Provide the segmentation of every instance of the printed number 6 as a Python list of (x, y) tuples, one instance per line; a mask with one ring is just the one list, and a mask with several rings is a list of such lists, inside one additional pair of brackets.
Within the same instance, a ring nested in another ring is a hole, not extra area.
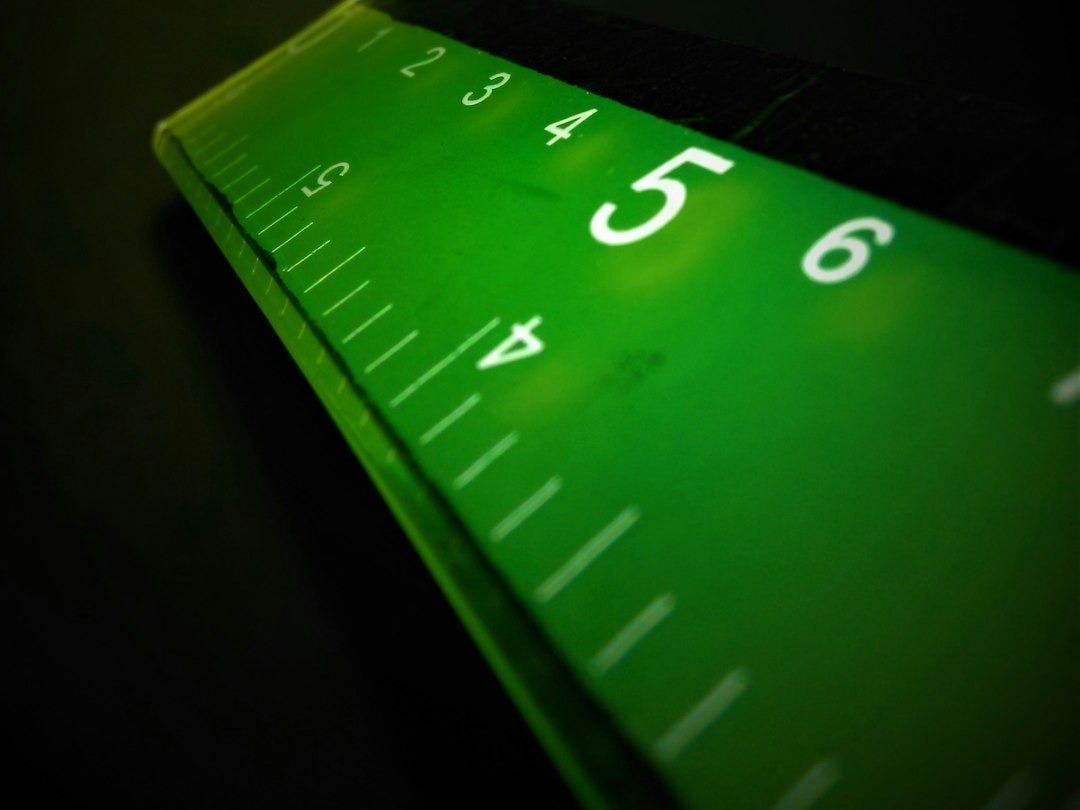
[[(872, 217), (862, 217), (847, 221), (832, 229), (816, 242), (804, 256), (802, 262), (803, 271), (812, 280), (825, 284), (833, 284), (847, 280), (862, 270), (870, 260), (870, 249), (865, 241), (850, 235), (855, 232), (867, 230), (871, 232), (873, 241), (878, 246), (889, 245), (895, 233), (891, 225), (880, 219)], [(836, 267), (823, 267), (821, 263), (825, 256), (832, 251), (845, 251), (848, 255), (848, 259)]]
[(462, 104), (469, 106), (473, 106), (481, 103), (489, 98), (492, 94), (494, 90), (499, 88), (506, 84), (511, 78), (510, 74), (500, 72), (490, 76), (488, 79), (494, 83), (485, 85), (482, 95), (475, 97), (471, 91), (467, 93), (462, 99)]
[(618, 208), (614, 203), (604, 202), (595, 213), (590, 223), (591, 234), (599, 242), (613, 246), (629, 244), (646, 238), (657, 232), (675, 218), (685, 203), (686, 197), (686, 186), (680, 181), (666, 176), (681, 165), (692, 163), (718, 175), (726, 173), (734, 165), (733, 161), (696, 147), (690, 147), (631, 184), (631, 189), (636, 192), (652, 190), (661, 192), (665, 197), (664, 205), (653, 217), (640, 225), (624, 230), (611, 228), (610, 219)]
[(331, 173), (336, 171), (339, 177), (345, 175), (350, 168), (349, 164), (344, 162), (331, 165), (321, 173), (317, 179), (316, 187), (312, 189), (306, 186), (301, 187), (301, 191), (308, 197), (313, 196), (320, 191), (328, 187), (332, 184), (328, 177)]

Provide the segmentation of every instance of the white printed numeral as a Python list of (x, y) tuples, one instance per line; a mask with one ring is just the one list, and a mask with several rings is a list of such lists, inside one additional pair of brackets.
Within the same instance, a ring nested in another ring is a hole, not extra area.
[(666, 175), (685, 164), (694, 164), (718, 175), (726, 173), (734, 165), (733, 161), (696, 147), (690, 147), (659, 166), (631, 184), (631, 189), (636, 192), (654, 190), (663, 194), (665, 198), (664, 206), (652, 217), (640, 225), (624, 230), (612, 228), (609, 221), (618, 208), (614, 203), (606, 202), (596, 211), (590, 223), (591, 234), (599, 242), (614, 246), (630, 244), (651, 236), (672, 221), (682, 208), (686, 200), (686, 187), (682, 182)]
[(540, 353), (545, 348), (543, 343), (532, 331), (541, 325), (543, 319), (539, 316), (535, 316), (524, 324), (513, 324), (511, 328), (511, 334), (477, 362), (477, 368), (483, 370), (506, 364), (530, 357)]
[(332, 181), (329, 179), (330, 175), (335, 173), (340, 177), (344, 176), (349, 170), (350, 166), (347, 162), (342, 162), (331, 165), (321, 173), (317, 179), (316, 185), (314, 189), (304, 186), (300, 189), (307, 197), (311, 197), (322, 190), (332, 185)]
[(411, 78), (416, 75), (414, 69), (431, 64), (443, 57), (447, 50), (439, 45), (430, 49), (426, 52), (430, 58), (419, 62), (402, 67), (399, 71), (407, 77)]
[(572, 130), (596, 113), (597, 109), (593, 108), (552, 123), (545, 127), (545, 131), (550, 133), (554, 136), (546, 142), (548, 146), (555, 144), (558, 140), (569, 139), (571, 136)]
[[(870, 260), (870, 248), (865, 240), (851, 235), (859, 231), (869, 231), (875, 245), (884, 246), (890, 244), (895, 231), (889, 223), (874, 217), (860, 217), (845, 222), (832, 229), (814, 244), (803, 257), (802, 268), (807, 277), (819, 283), (832, 284), (846, 281), (861, 271)], [(822, 266), (822, 260), (833, 251), (847, 252), (847, 258), (839, 265), (828, 267)]]
[(499, 72), (488, 77), (493, 83), (484, 86), (483, 91), (480, 96), (474, 96), (470, 90), (462, 99), (462, 104), (468, 106), (474, 106), (481, 103), (489, 98), (495, 90), (505, 85), (511, 78), (510, 74), (504, 72)]

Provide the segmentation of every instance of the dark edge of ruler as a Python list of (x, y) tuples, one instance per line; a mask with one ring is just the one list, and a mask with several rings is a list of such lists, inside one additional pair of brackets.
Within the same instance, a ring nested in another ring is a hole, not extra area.
[(417, 0), (367, 0), (364, 4), (648, 113), (1038, 253), (1076, 268), (1080, 261), (1080, 228), (1076, 227), (1075, 189), (1080, 187), (1076, 121), (982, 97), (906, 85), (688, 33), (680, 33), (541, 0), (524, 0), (511, 4), (489, 0), (457, 0), (449, 4)]
[[(675, 808), (676, 801), (654, 770), (612, 725), (611, 718), (583, 691), (577, 678), (561, 658), (550, 654), (550, 641), (486, 556), (479, 551), (467, 526), (392, 427), (379, 406), (356, 381), (330, 340), (284, 283), (276, 259), (263, 249), (239, 220), (225, 195), (196, 167), (180, 140), (170, 133), (165, 135), (165, 150), (171, 150), (205, 188), (261, 262), (321, 343), (383, 434), (453, 528), (454, 537), (412, 539), (427, 548), (480, 623), (534, 703), (557, 729), (560, 742), (583, 770), (592, 790), (611, 808)], [(175, 171), (168, 160), (162, 160), (169, 172)], [(552, 757), (558, 765), (565, 761), (559, 757)], [(387, 499), (393, 509), (395, 499)]]

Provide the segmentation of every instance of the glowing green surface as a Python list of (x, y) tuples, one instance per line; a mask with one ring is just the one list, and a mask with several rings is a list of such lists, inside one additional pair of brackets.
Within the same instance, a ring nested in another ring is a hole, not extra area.
[[(388, 497), (534, 724), (588, 801), (604, 802), (603, 781), (579, 755), (597, 729), (575, 728), (571, 709), (537, 696), (538, 668), (500, 642), (516, 627), (483, 592), (501, 581), (551, 645), (539, 651), (565, 664), (580, 688), (687, 806), (979, 807), (1003, 789), (1059, 802), (1068, 794), (1076, 742), (1076, 557), (1078, 472), (1075, 395), (1051, 392), (1076, 367), (1078, 279), (1046, 261), (657, 119), (370, 10), (347, 7), (161, 125), (155, 143), (160, 154)], [(659, 192), (631, 192), (630, 184), (691, 146), (734, 162), (723, 175), (690, 164), (672, 172), (688, 190), (684, 207), (656, 233), (631, 244), (606, 245), (590, 234), (590, 219), (605, 201), (619, 206), (609, 224), (623, 230), (650, 220), (664, 204)], [(881, 219), (895, 233), (850, 280), (822, 285), (802, 271), (803, 256), (829, 230), (859, 216)], [(478, 361), (535, 316), (542, 352), (482, 370)], [(594, 107), (598, 111), (556, 144), (545, 126)], [(474, 100), (500, 71), (511, 77), (479, 105)], [(311, 196), (320, 172), (348, 162)], [(438, 45), (444, 56), (404, 74)]]

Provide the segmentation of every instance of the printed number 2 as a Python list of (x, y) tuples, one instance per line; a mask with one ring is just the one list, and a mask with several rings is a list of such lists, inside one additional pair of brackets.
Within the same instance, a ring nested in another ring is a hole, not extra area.
[(416, 75), (414, 69), (431, 64), (444, 56), (446, 52), (445, 47), (437, 46), (430, 49), (426, 52), (430, 58), (401, 68), (399, 72), (407, 77), (411, 78)]
[(617, 208), (614, 203), (604, 202), (595, 213), (590, 223), (591, 234), (599, 242), (613, 246), (629, 244), (647, 238), (661, 229), (674, 219), (684, 205), (686, 198), (686, 187), (681, 181), (666, 176), (684, 164), (695, 164), (717, 175), (724, 174), (734, 165), (733, 161), (696, 147), (690, 147), (631, 184), (631, 189), (636, 192), (654, 190), (663, 194), (665, 198), (664, 206), (652, 217), (640, 225), (624, 230), (611, 228), (610, 221)]
[(348, 172), (350, 165), (344, 161), (330, 166), (321, 173), (317, 179), (316, 185), (314, 189), (304, 186), (300, 189), (307, 197), (311, 197), (320, 191), (330, 186), (332, 183), (328, 176), (332, 173), (337, 173), (339, 177), (343, 176)]
[(490, 76), (488, 79), (494, 83), (485, 86), (481, 95), (475, 97), (470, 90), (462, 99), (462, 104), (468, 106), (473, 106), (481, 103), (486, 100), (492, 95), (493, 91), (505, 85), (511, 78), (510, 74), (504, 72), (500, 72)]
[(511, 328), (511, 334), (477, 362), (477, 368), (482, 370), (517, 361), (537, 354), (543, 351), (545, 344), (532, 332), (543, 323), (541, 316), (535, 316), (524, 324), (513, 324)]

